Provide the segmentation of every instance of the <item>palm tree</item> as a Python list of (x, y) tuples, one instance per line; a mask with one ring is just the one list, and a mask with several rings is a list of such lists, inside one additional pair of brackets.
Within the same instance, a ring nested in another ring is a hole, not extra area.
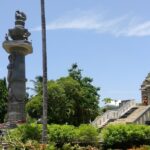
[(110, 98), (105, 98), (101, 101), (105, 102), (105, 104), (108, 104), (112, 102), (112, 99)]
[(43, 120), (42, 124), (43, 122), (42, 138), (42, 143), (45, 144), (47, 143), (47, 98), (48, 100), (47, 91), (47, 59), (46, 44), (46, 27), (45, 12), (45, 0), (41, 0), (41, 18), (42, 34), (42, 53), (43, 57), (42, 55), (43, 63), (43, 117), (42, 122)]

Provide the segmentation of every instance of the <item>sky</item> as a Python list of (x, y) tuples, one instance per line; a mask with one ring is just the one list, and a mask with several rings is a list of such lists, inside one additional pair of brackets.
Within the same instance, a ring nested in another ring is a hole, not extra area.
[[(83, 75), (93, 78), (93, 85), (101, 88), (100, 93), (101, 97), (100, 100), (107, 97), (114, 99), (134, 99), (138, 102), (141, 102), (140, 85), (150, 71), (150, 14), (149, 12), (150, 0), (123, 0), (125, 1), (117, 0), (45, 0), (47, 32), (47, 47), (48, 69), (48, 79), (56, 80), (57, 79), (68, 74), (68, 70), (73, 63), (77, 63), (79, 67), (83, 70)], [(32, 80), (37, 76), (42, 74), (42, 56), (41, 33), (40, 0), (1, 0), (0, 11), (0, 43), (2, 44), (5, 38), (5, 33), (7, 33), (9, 29), (14, 27), (15, 15), (15, 11), (18, 10), (25, 12), (27, 16), (26, 27), (31, 33), (30, 40), (32, 40), (33, 48), (33, 54), (27, 55), (26, 58), (26, 77), (28, 80), (27, 85), (29, 88), (33, 84), (29, 81)], [(0, 79), (7, 76), (8, 55), (1, 45), (0, 50)]]

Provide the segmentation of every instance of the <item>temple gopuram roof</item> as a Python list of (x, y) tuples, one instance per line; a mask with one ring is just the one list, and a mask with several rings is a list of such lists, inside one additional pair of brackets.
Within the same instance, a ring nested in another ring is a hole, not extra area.
[(150, 73), (148, 73), (148, 74), (143, 82), (141, 86), (141, 90), (147, 90), (145, 89), (150, 88)]

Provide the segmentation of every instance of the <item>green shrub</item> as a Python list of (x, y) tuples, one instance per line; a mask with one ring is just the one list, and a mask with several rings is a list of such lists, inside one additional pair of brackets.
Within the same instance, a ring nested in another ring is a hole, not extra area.
[(40, 149), (40, 145), (38, 141), (32, 140), (28, 140), (27, 142), (26, 140), (25, 146), (25, 150), (29, 150), (34, 149), (39, 150)]
[(57, 125), (53, 124), (55, 125), (49, 125), (48, 128), (49, 135), (48, 133), (49, 141), (57, 143), (57, 145), (60, 145), (61, 146), (65, 143), (70, 143), (76, 140), (77, 136), (76, 128), (74, 126), (68, 125)]
[(62, 150), (74, 150), (73, 146), (69, 143), (65, 144), (64, 144), (62, 148)]
[(65, 143), (74, 143), (72, 144), (78, 143), (82, 143), (86, 144), (86, 143), (88, 144), (95, 143), (93, 144), (97, 143), (98, 139), (98, 132), (96, 128), (90, 125), (84, 124), (79, 126), (78, 128), (70, 125), (59, 125), (53, 124), (55, 125), (49, 125), (48, 128), (49, 136), (48, 134), (49, 140), (50, 141), (54, 142), (61, 146)]
[(53, 142), (54, 143), (50, 142), (46, 149), (47, 150), (58, 150), (55, 143)]
[(150, 142), (150, 128), (149, 126), (141, 125), (130, 124), (130, 125), (119, 124), (117, 125), (110, 125), (104, 129), (102, 130), (101, 135), (104, 143), (104, 147), (107, 148), (127, 148), (135, 146), (139, 146), (145, 144), (149, 144)]
[(85, 150), (85, 148), (79, 146), (78, 144), (72, 145), (69, 143), (65, 143), (67, 144), (64, 144), (61, 150)]
[[(69, 149), (67, 150), (75, 149), (73, 150), (78, 150), (82, 149), (78, 146), (80, 145), (84, 146), (91, 145), (95, 144), (98, 140), (98, 133), (96, 128), (90, 125), (87, 125), (85, 124), (78, 127), (77, 127), (70, 125), (58, 125), (54, 124), (52, 125), (48, 125), (48, 140), (49, 146), (46, 148), (49, 150), (61, 149), (63, 148), (64, 150)], [(10, 143), (11, 142), (13, 143), (13, 147), (22, 147), (23, 145), (27, 147), (28, 148), (33, 146), (34, 147), (38, 147), (41, 140), (42, 125), (41, 125), (34, 123), (28, 123), (19, 126), (15, 129), (11, 129), (7, 135), (6, 137), (6, 141)]]
[(12, 141), (16, 140), (17, 142), (17, 140), (22, 142), (25, 143), (27, 142), (25, 141), (31, 140), (40, 141), (41, 137), (41, 125), (33, 124), (24, 124), (17, 127), (18, 128), (12, 129), (10, 130), (6, 137), (7, 140), (12, 140)]
[(33, 99), (31, 101), (30, 99), (26, 105), (26, 111), (30, 117), (31, 115), (32, 118), (36, 118), (37, 119), (41, 117), (42, 111), (42, 104), (41, 106), (42, 101), (41, 103), (42, 99), (41, 95), (37, 95), (31, 98)]
[(40, 141), (41, 137), (41, 130), (42, 132), (41, 126), (34, 123), (32, 124), (25, 124), (18, 127), (18, 131), (19, 131), (21, 135), (22, 133), (22, 139), (20, 139), (24, 142), (28, 140), (33, 140)]
[(79, 126), (78, 131), (78, 137), (80, 142), (87, 143), (97, 143), (98, 141), (98, 135), (99, 135), (97, 130), (98, 129), (94, 127), (91, 125), (83, 124)]

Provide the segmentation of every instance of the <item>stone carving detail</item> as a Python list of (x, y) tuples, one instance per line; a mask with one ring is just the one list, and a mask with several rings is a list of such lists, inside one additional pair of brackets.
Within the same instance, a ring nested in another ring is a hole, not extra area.
[(7, 80), (8, 82), (8, 97), (9, 101), (15, 101), (16, 99), (13, 93), (12, 84), (13, 76), (13, 72), (15, 59), (15, 55), (11, 54), (8, 56), (9, 61), (9, 65), (7, 66), (8, 72)]
[[(12, 81), (13, 68), (14, 68), (15, 55), (14, 54), (10, 54), (8, 57), (9, 61), (9, 65), (7, 66), (8, 70), (8, 74), (7, 79), (9, 83)], [(9, 86), (8, 85), (8, 87), (9, 87)]]
[(17, 20), (25, 21), (27, 19), (25, 13), (24, 12), (20, 12), (18, 9), (15, 14), (15, 18), (17, 22)]
[(27, 18), (25, 14), (25, 13), (18, 11), (16, 11), (15, 16), (15, 27), (13, 29), (9, 29), (8, 34), (12, 40), (28, 40), (28, 37), (32, 34), (23, 26), (25, 26), (25, 22)]
[(8, 41), (9, 41), (9, 38), (7, 32), (5, 35), (5, 40)]

